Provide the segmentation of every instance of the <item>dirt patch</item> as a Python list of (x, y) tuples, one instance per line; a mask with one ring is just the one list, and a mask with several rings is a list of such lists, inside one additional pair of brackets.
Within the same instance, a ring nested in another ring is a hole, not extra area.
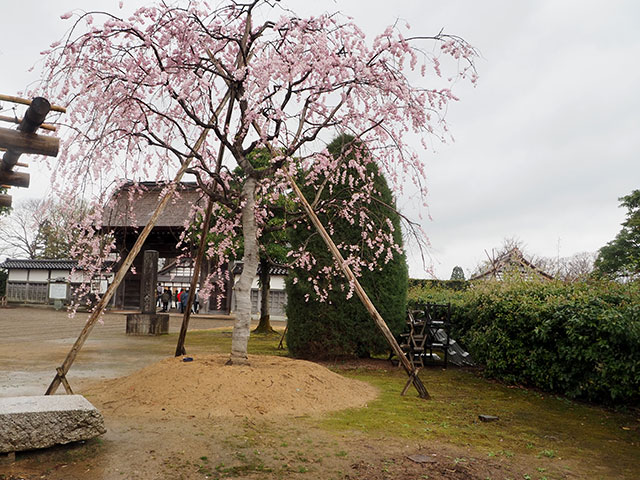
[(250, 418), (272, 415), (300, 416), (363, 406), (376, 397), (378, 391), (369, 384), (341, 376), (320, 365), (310, 362), (280, 357), (250, 356), (248, 366), (227, 366), (228, 355), (199, 355), (190, 357), (193, 361), (186, 361), (181, 357), (168, 358), (125, 377), (101, 382), (87, 388), (83, 393), (102, 410), (125, 416), (183, 416), (201, 418), (233, 416)]

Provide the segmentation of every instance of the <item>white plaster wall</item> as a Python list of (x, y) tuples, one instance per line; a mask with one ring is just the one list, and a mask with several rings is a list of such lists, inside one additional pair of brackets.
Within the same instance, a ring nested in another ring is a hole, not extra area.
[[(271, 276), (270, 281), (270, 288), (274, 290), (285, 290), (285, 276)], [(252, 285), (252, 289), (259, 289), (259, 278), (256, 276), (253, 281)], [(240, 276), (236, 277), (236, 283), (239, 277)]]
[(69, 270), (51, 270), (51, 274), (50, 279), (55, 280), (61, 278), (65, 280), (65, 281), (68, 279), (70, 272)]
[[(70, 283), (81, 283), (85, 280), (84, 275), (82, 271), (75, 271), (70, 277), (69, 279)], [(67, 276), (69, 276), (69, 272), (68, 271)]]
[(49, 271), (47, 270), (30, 270), (29, 277), (29, 281), (32, 282), (47, 282), (49, 277)]
[(9, 272), (8, 277), (8, 281), (27, 281), (28, 277), (28, 270), (26, 269), (10, 269)]

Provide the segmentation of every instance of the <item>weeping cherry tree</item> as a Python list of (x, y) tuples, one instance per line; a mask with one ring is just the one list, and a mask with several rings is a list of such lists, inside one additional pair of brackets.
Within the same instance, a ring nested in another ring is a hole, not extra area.
[[(328, 191), (372, 178), (367, 173), (367, 162), (375, 162), (397, 194), (410, 179), (424, 201), (425, 160), (411, 146), (449, 139), (442, 113), (455, 98), (450, 87), (462, 78), (476, 82), (473, 60), (477, 52), (461, 38), (441, 33), (431, 36), (408, 36), (408, 25), (394, 24), (371, 39), (354, 23), (336, 12), (303, 19), (273, 0), (206, 2), (193, 1), (173, 6), (163, 3), (139, 9), (127, 19), (105, 12), (70, 12), (61, 16), (72, 22), (68, 35), (48, 50), (42, 86), (47, 97), (69, 108), (63, 120), (69, 127), (55, 170), (59, 194), (69, 197), (88, 184), (109, 185), (116, 179), (153, 179), (167, 182), (163, 194), (172, 193), (184, 173), (194, 175), (202, 192), (212, 200), (212, 230), (216, 239), (206, 253), (217, 260), (220, 274), (226, 261), (242, 243), (244, 268), (235, 287), (237, 306), (230, 363), (246, 363), (250, 324), (250, 289), (259, 261), (258, 241), (269, 218), (269, 205), (291, 189), (286, 176), (315, 184)], [(396, 249), (392, 234), (369, 229), (365, 209), (351, 209), (352, 204), (366, 202), (366, 192), (344, 202), (341, 218), (362, 226), (363, 238), (377, 254), (376, 263), (383, 264)], [(369, 155), (347, 161), (328, 154), (325, 143), (340, 133), (348, 133), (368, 146)], [(87, 219), (84, 251), (106, 254), (95, 234), (101, 227), (100, 213), (108, 196), (106, 187), (96, 199), (95, 214)], [(348, 245), (338, 246), (354, 272), (376, 266), (359, 259), (357, 250)], [(256, 169), (247, 157), (260, 147), (270, 151), (269, 165)], [(313, 265), (314, 259), (302, 249), (292, 253), (291, 261), (302, 267)], [(99, 268), (100, 260), (85, 253), (85, 268)], [(217, 275), (210, 275), (200, 293), (205, 297)], [(233, 177), (236, 166), (241, 168), (241, 181)], [(202, 208), (193, 207), (193, 215), (202, 215)], [(324, 298), (325, 282), (316, 294)], [(240, 227), (242, 242), (233, 236)]]

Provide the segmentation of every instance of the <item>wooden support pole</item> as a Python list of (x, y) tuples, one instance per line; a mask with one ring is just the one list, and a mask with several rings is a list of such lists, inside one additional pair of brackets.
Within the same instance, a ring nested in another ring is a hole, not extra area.
[(298, 186), (287, 170), (285, 165), (282, 169), (307, 214), (326, 244), (350, 283), (354, 286), (356, 293), (393, 350), (417, 391), (420, 398), (429, 399), (430, 395), (418, 376), (416, 371), (407, 358), (390, 330), (362, 287), (350, 268), (345, 261), (340, 252), (306, 199)]
[(210, 219), (213, 207), (213, 200), (209, 197), (204, 219), (199, 246), (189, 291), (186, 308), (183, 314), (183, 320), (175, 352), (175, 356), (186, 355), (185, 344), (185, 340), (195, 295), (195, 291), (198, 280), (202, 262), (207, 243), (206, 239), (210, 226)]
[[(187, 307), (184, 315), (180, 333), (175, 352), (175, 356), (179, 356), (186, 353), (184, 345), (190, 317), (190, 311), (193, 304), (194, 292), (200, 272), (200, 268), (206, 245), (206, 236), (210, 227), (210, 221), (213, 205), (211, 198), (209, 197), (198, 251), (190, 288), (190, 294), (188, 298)], [(232, 94), (228, 101), (227, 113), (225, 119), (225, 131), (230, 123), (233, 111), (234, 99)], [(225, 148), (224, 143), (220, 142), (220, 145), (217, 158), (218, 171), (222, 162)], [(208, 56), (212, 57), (210, 51)]]
[[(186, 158), (173, 180), (174, 188), (170, 189), (159, 202), (149, 221), (138, 237), (134, 245), (115, 276), (113, 281), (94, 309), (81, 332), (46, 391), (44, 395), (51, 395), (55, 393), (68, 372), (76, 357), (89, 335), (98, 320), (131, 266), (161, 214), (172, 197), (177, 185), (181, 180), (195, 155), (193, 154)], [(204, 129), (201, 133), (193, 148), (194, 153), (199, 152), (210, 129)], [(216, 112), (210, 122), (215, 121)]]
[(32, 133), (38, 129), (44, 121), (51, 109), (51, 105), (48, 100), (42, 97), (35, 97), (32, 101), (23, 118), (20, 122), (19, 130), (23, 132)]
[(59, 147), (59, 138), (40, 135), (33, 133), (27, 133), (12, 129), (0, 128), (0, 146), (9, 150), (5, 155), (13, 152), (21, 154), (37, 154), (56, 157), (58, 153)]
[(401, 396), (404, 396), (407, 392), (411, 385), (415, 380), (417, 377), (419, 372), (419, 368), (416, 368), (412, 374), (410, 374), (408, 379), (402, 391), (401, 392)]
[(30, 183), (30, 174), (25, 172), (17, 172), (10, 170), (4, 170), (0, 169), (0, 185), (9, 186), (14, 186), (19, 187), (28, 188)]
[(284, 348), (283, 342), (284, 342), (288, 329), (288, 322), (283, 332), (280, 339), (277, 349), (279, 350), (283, 350)]
[(61, 382), (65, 390), (66, 394), (71, 395), (73, 395), (73, 392), (66, 378), (64, 373), (60, 367), (59, 366), (56, 370), (59, 376), (60, 376)]

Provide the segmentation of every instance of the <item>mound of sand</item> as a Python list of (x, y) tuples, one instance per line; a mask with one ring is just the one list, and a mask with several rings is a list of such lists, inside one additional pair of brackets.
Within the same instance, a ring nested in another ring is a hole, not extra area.
[(184, 362), (182, 357), (169, 358), (122, 378), (105, 381), (90, 387), (83, 392), (100, 409), (122, 415), (179, 415), (203, 418), (221, 416), (305, 415), (363, 406), (377, 396), (377, 390), (369, 384), (340, 376), (324, 367), (311, 362), (280, 357), (260, 356), (250, 356), (248, 366), (225, 366), (228, 355), (201, 355), (192, 357), (194, 361)]

